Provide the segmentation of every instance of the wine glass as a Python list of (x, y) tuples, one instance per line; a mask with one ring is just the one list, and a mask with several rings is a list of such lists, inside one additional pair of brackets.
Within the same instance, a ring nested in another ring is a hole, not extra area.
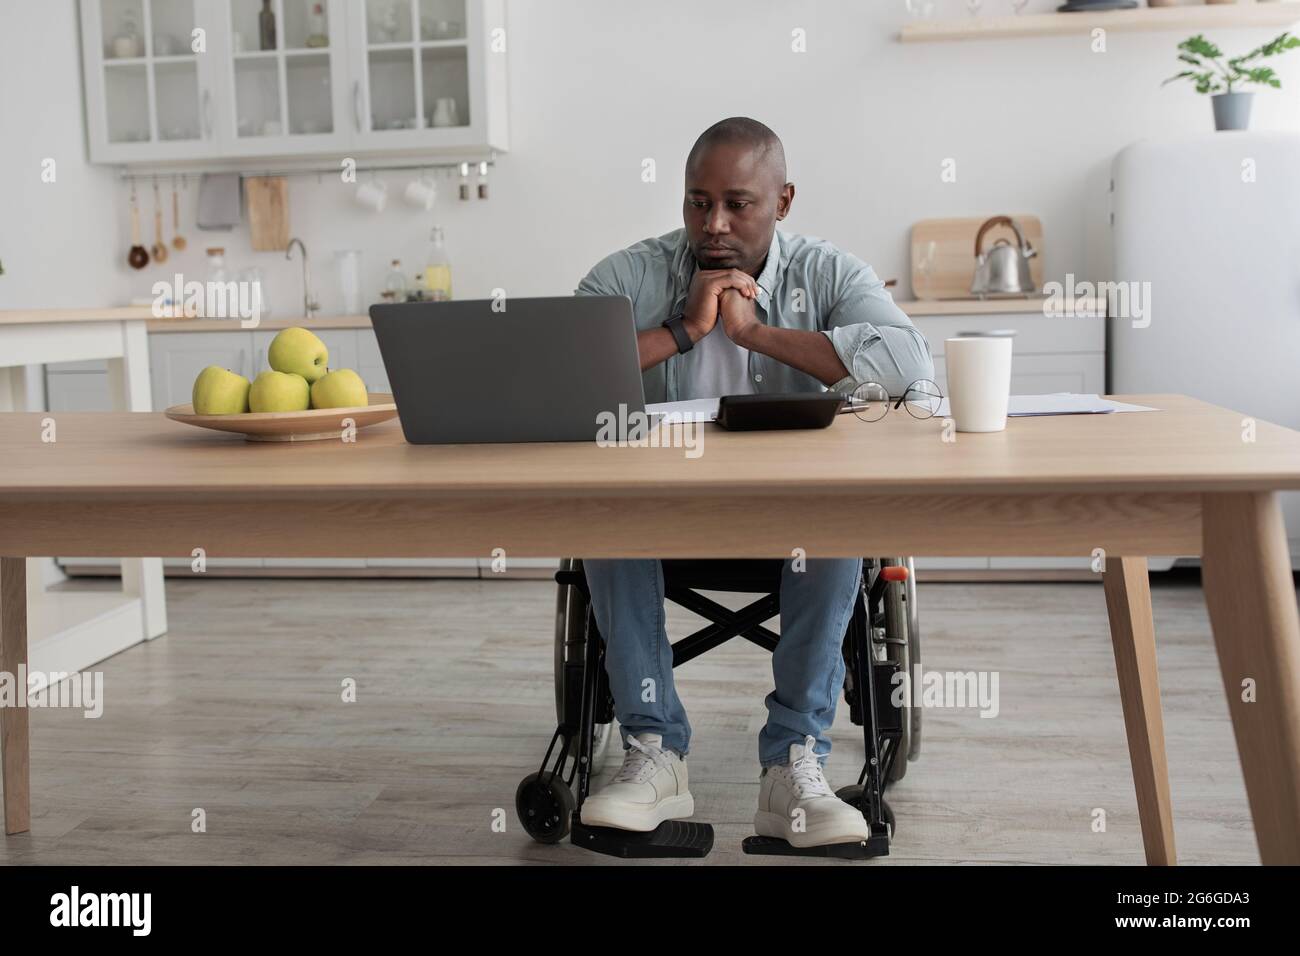
[(977, 16), (979, 13), (983, 3), (983, 0), (965, 0), (966, 6), (971, 16)]

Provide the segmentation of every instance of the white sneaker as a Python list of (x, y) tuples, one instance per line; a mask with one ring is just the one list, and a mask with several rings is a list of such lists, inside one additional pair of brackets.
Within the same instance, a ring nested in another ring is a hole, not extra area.
[(809, 735), (803, 744), (791, 744), (789, 754), (789, 765), (764, 768), (761, 775), (758, 811), (753, 819), (757, 835), (784, 839), (794, 847), (807, 847), (866, 841), (871, 836), (868, 824), (860, 811), (837, 797), (827, 781), (815, 751), (815, 739)]
[(674, 752), (662, 749), (662, 735), (650, 733), (627, 737), (630, 748), (626, 751), (621, 769), (610, 784), (588, 797), (581, 808), (580, 817), (584, 824), (645, 832), (652, 831), (664, 820), (689, 818), (694, 812), (693, 798), (689, 792), (686, 762)]

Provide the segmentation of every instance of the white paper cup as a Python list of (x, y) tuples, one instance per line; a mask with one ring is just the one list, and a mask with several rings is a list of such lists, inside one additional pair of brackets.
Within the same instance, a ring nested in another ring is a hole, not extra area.
[(958, 432), (994, 432), (1005, 430), (1010, 391), (1013, 339), (1006, 335), (993, 336), (964, 336), (945, 339), (945, 358), (950, 413)]

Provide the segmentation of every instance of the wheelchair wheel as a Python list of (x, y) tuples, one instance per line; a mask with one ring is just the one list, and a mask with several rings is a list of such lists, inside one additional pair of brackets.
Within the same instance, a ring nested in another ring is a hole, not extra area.
[(570, 787), (556, 775), (547, 772), (530, 774), (521, 781), (516, 793), (516, 807), (517, 815), (526, 832), (536, 841), (549, 844), (559, 843), (570, 831), (572, 815), (576, 808), (576, 801)]
[[(553, 676), (557, 724), (578, 727), (580, 716), (578, 709), (581, 699), (580, 686), (569, 687), (571, 680), (575, 683), (581, 678), (590, 606), (580, 587), (561, 584), (557, 587), (556, 620), (553, 659)], [(609, 744), (615, 737), (613, 722), (607, 719), (595, 724), (593, 738), (593, 771), (600, 770), (609, 752)], [(565, 558), (561, 563), (561, 570), (581, 570), (581, 560)], [(607, 705), (598, 705), (598, 716), (602, 716), (610, 709)]]
[[(884, 658), (898, 666), (911, 680), (913, 661), (910, 610), (915, 607), (915, 598), (909, 604), (907, 590), (912, 577), (910, 559), (889, 558), (882, 561), (881, 566), (906, 566), (909, 571), (907, 582), (889, 582), (884, 589)], [(897, 755), (890, 766), (889, 782), (899, 781), (906, 775), (908, 762), (912, 758), (914, 733), (919, 730), (920, 713), (910, 695), (903, 701), (902, 726)]]
[[(921, 653), (918, 605), (916, 595), (916, 578), (913, 558), (909, 557), (905, 559), (908, 575), (904, 590), (904, 600), (906, 608), (908, 644), (911, 665), (915, 667), (921, 663)], [(922, 712), (922, 708), (912, 708), (909, 715), (910, 735), (908, 746), (904, 752), (907, 760), (912, 761), (918, 759), (920, 753)]]
[[(853, 806), (861, 811), (866, 812), (862, 805), (865, 789), (862, 785), (856, 784), (842, 787), (836, 791), (836, 796), (841, 800)], [(896, 832), (896, 824), (894, 814), (888, 803), (882, 799), (881, 804), (882, 817), (890, 828), (891, 838)]]

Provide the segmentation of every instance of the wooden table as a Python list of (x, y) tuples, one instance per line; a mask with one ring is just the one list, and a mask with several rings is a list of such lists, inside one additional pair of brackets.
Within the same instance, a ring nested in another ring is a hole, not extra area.
[[(0, 412), (43, 409), (42, 388), (28, 387), (27, 366), (98, 359), (107, 359), (109, 384), (115, 406), (122, 411), (147, 412), (151, 409), (147, 324), (153, 312), (145, 307), (89, 309), (0, 310)], [(160, 636), (167, 628), (162, 561), (156, 556), (123, 561), (121, 591), (46, 591), (44, 585), (62, 580), (62, 574), (49, 556), (60, 552), (33, 552), (28, 564), (29, 636), (33, 645), (32, 669), (41, 672), (79, 670), (144, 640)], [(55, 429), (51, 437), (59, 439), (63, 413), (49, 415)], [(45, 425), (34, 424), (35, 431), (20, 438), (24, 442), (39, 439)], [(0, 456), (7, 457), (7, 450), (0, 446)]]
[[(1300, 863), (1300, 624), (1276, 490), (1300, 488), (1300, 433), (1259, 422), (1252, 442), (1241, 415), (1178, 396), (1120, 397), (1163, 409), (1159, 412), (1012, 420), (1004, 433), (945, 437), (941, 421), (917, 422), (901, 412), (874, 424), (843, 416), (826, 431), (733, 434), (706, 427), (702, 455), (692, 460), (679, 448), (604, 448), (591, 444), (409, 446), (395, 421), (361, 432), (357, 443), (252, 444), (141, 414), (61, 414), (59, 443), (43, 445), (32, 414), (0, 416), (0, 670), (15, 672), (26, 656), (24, 556), (65, 552), (102, 556), (153, 554), (227, 556), (459, 556), (504, 550), (507, 556), (785, 557), (800, 547), (810, 556), (910, 555), (1104, 555), (1105, 590), (1147, 859), (1154, 864), (1176, 861), (1145, 555), (1202, 555), (1208, 606), (1262, 859), (1268, 863)], [(30, 819), (27, 711), (1, 710), (6, 832), (27, 831)], [(1050, 630), (1035, 629), (1025, 639), (1052, 640)]]

